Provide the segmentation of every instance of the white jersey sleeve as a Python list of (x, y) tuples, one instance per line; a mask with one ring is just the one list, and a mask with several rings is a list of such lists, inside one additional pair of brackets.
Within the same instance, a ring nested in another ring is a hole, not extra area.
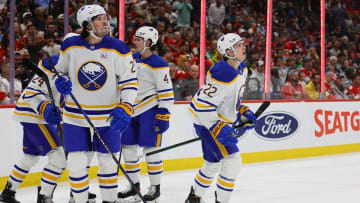
[(209, 129), (213, 125), (219, 120), (221, 120), (229, 124), (235, 122), (237, 115), (236, 106), (241, 102), (242, 96), (245, 87), (246, 75), (248, 74), (243, 74), (243, 70), (236, 70), (230, 66), (224, 61), (220, 61), (211, 68), (208, 73), (205, 86), (204, 84), (195, 95), (190, 105), (189, 109), (194, 117), (195, 123), (202, 125)]
[[(29, 84), (25, 89), (17, 102), (14, 112), (14, 119), (23, 122), (33, 123), (46, 124), (46, 121), (41, 117), (38, 109), (39, 105), (42, 101), (50, 101), (50, 95), (49, 90), (45, 82), (42, 78), (37, 75), (35, 75), (32, 79)], [(39, 66), (46, 74), (49, 80), (51, 91), (53, 95), (55, 104), (56, 106), (61, 107), (63, 100), (61, 96), (57, 91), (55, 86), (55, 82), (54, 73), (51, 71), (52, 69), (47, 59), (44, 59), (39, 62), (38, 68)], [(52, 56), (52, 60), (56, 65), (59, 56)]]

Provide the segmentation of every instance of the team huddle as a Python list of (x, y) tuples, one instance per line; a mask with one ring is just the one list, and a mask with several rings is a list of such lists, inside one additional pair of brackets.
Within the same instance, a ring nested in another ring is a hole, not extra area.
[[(110, 28), (105, 9), (97, 5), (86, 5), (78, 10), (77, 20), (82, 29), (81, 35), (69, 33), (62, 43), (60, 56), (47, 57), (40, 61), (39, 67), (50, 79), (50, 88), (45, 84), (44, 79), (36, 75), (18, 100), (14, 113), (14, 119), (21, 123), (23, 130), (23, 157), (14, 165), (5, 188), (0, 197), (1, 202), (17, 203), (15, 196), (16, 190), (32, 167), (39, 160), (39, 156), (47, 156), (49, 160), (43, 171), (37, 197), (37, 203), (51, 203), (58, 180), (65, 168), (69, 170), (70, 202), (82, 203), (95, 202), (96, 195), (89, 191), (88, 169), (95, 153), (99, 164), (97, 176), (103, 203), (126, 202), (159, 202), (163, 163), (159, 153), (145, 157), (151, 186), (145, 194), (141, 195), (139, 149), (143, 149), (144, 154), (161, 146), (163, 132), (168, 131), (171, 108), (174, 102), (174, 96), (168, 64), (154, 52), (158, 39), (158, 33), (155, 28), (148, 26), (141, 27), (136, 31), (134, 44), (136, 52), (132, 54), (125, 43), (108, 35)], [(247, 122), (246, 130), (254, 128), (256, 124), (256, 117), (250, 109), (241, 103), (248, 71), (244, 62), (246, 55), (245, 44), (239, 35), (230, 33), (223, 36), (218, 40), (217, 48), (224, 58), (213, 66), (207, 74), (206, 82), (197, 92), (189, 106), (189, 110), (197, 135), (201, 138), (204, 162), (203, 167), (198, 171), (185, 203), (203, 203), (202, 197), (217, 176), (215, 203), (226, 203), (230, 201), (236, 177), (241, 167), (241, 158), (237, 143), (237, 131), (232, 127), (232, 123)], [(131, 187), (124, 191), (118, 191), (118, 162), (114, 161), (114, 156), (118, 157), (120, 150), (125, 162), (125, 172)]]

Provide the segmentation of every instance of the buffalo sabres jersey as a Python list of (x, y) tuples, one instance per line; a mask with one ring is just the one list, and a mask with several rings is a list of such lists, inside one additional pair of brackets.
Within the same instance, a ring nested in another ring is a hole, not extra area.
[[(66, 39), (63, 43), (61, 49), (61, 54), (56, 69), (60, 72), (68, 75), (72, 83), (72, 93), (82, 108), (92, 121), (95, 126), (108, 126), (111, 124), (107, 120), (110, 114), (117, 105), (121, 102), (126, 102), (133, 105), (137, 92), (138, 83), (136, 75), (136, 70), (132, 56), (127, 45), (121, 41), (106, 35), (99, 44), (93, 45), (88, 44), (86, 40), (80, 36), (74, 36)], [(89, 126), (83, 115), (69, 94), (65, 99), (65, 104), (63, 114), (64, 122), (71, 124), (85, 127)]]
[(167, 63), (159, 56), (154, 54), (144, 59), (140, 59), (140, 53), (136, 53), (132, 56), (136, 62), (136, 65), (138, 69), (139, 88), (137, 96), (134, 105), (134, 112), (133, 116), (136, 116), (144, 112), (157, 105), (160, 108), (165, 108), (170, 109), (174, 102), (174, 96), (171, 78), (169, 74), (169, 68)]
[(216, 63), (208, 72), (206, 80), (206, 84), (201, 87), (196, 94), (190, 104), (189, 110), (193, 116), (195, 123), (204, 126), (209, 129), (217, 120), (221, 120), (230, 124), (236, 121), (237, 115), (237, 110), (240, 106), (244, 91), (247, 74), (247, 68), (244, 63), (241, 63), (238, 71), (229, 65), (226, 61), (223, 60)]
[[(24, 90), (16, 104), (13, 117), (16, 120), (23, 122), (41, 124), (46, 124), (46, 122), (43, 118), (39, 116), (38, 107), (41, 102), (45, 100), (50, 102), (49, 91), (44, 80), (38, 76), (36, 74), (29, 84)], [(57, 92), (55, 85), (55, 78), (51, 67), (49, 61), (45, 58), (39, 62), (39, 67), (45, 72), (49, 79), (50, 85), (51, 90), (54, 97), (54, 101), (56, 106), (60, 108), (64, 103), (64, 98)], [(52, 56), (51, 58), (54, 64), (56, 64), (58, 60), (59, 56)]]

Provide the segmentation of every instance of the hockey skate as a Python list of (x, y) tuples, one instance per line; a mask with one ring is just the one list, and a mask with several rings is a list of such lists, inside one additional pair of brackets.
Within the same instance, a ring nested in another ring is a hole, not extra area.
[[(96, 194), (89, 192), (88, 195), (88, 203), (96, 203)], [(69, 203), (75, 203), (75, 200), (73, 196), (72, 192), (70, 192), (70, 196)]]
[(151, 185), (149, 188), (148, 192), (144, 195), (144, 199), (149, 203), (159, 203), (160, 191), (160, 185)]
[(39, 185), (38, 189), (37, 198), (37, 203), (54, 203), (52, 200), (52, 196), (47, 196), (40, 194), (41, 187)]
[(11, 183), (7, 182), (7, 183), (4, 190), (3, 191), (0, 196), (0, 201), (7, 203), (20, 203), (20, 201), (16, 200), (15, 197), (16, 192), (11, 190), (10, 191), (11, 185)]
[[(118, 202), (121, 203), (134, 203), (141, 202), (141, 198), (137, 195), (137, 191), (135, 190), (131, 187), (131, 188), (126, 189), (128, 190), (118, 192)], [(140, 190), (140, 183), (135, 183), (136, 189), (137, 187), (139, 192)]]
[(195, 195), (195, 192), (192, 186), (191, 189), (191, 190), (188, 197), (185, 201), (185, 203), (206, 203), (201, 199), (202, 198)]

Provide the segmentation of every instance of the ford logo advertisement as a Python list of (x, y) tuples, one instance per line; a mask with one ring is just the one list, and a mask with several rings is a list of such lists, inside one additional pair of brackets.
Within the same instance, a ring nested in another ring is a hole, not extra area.
[(279, 140), (289, 138), (290, 136), (295, 134), (295, 133), (299, 128), (299, 123), (297, 118), (293, 115), (287, 112), (270, 112), (264, 115), (265, 116), (260, 117), (255, 128), (254, 128), (257, 135), (268, 140)]

